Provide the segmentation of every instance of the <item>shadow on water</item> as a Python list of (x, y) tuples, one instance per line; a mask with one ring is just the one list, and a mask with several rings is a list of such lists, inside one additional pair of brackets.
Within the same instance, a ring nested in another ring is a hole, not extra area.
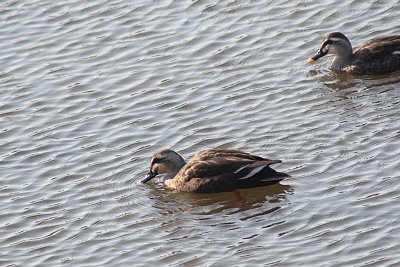
[(153, 202), (152, 206), (158, 210), (160, 214), (169, 214), (183, 212), (189, 212), (196, 215), (211, 215), (220, 213), (231, 214), (267, 206), (264, 214), (270, 213), (280, 208), (282, 204), (287, 202), (286, 196), (293, 193), (293, 188), (288, 185), (277, 184), (269, 186), (247, 189), (240, 189), (240, 198), (238, 199), (234, 192), (227, 192), (207, 194), (203, 194), (189, 193), (166, 189), (163, 188), (162, 185), (156, 184), (148, 193)]

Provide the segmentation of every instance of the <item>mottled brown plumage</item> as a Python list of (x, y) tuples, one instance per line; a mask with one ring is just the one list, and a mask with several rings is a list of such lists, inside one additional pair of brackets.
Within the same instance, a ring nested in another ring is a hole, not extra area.
[(284, 173), (278, 172), (269, 167), (269, 165), (282, 162), (279, 160), (272, 160), (264, 158), (248, 153), (236, 150), (227, 150), (213, 149), (202, 151), (196, 155), (186, 163), (180, 155), (174, 151), (166, 149), (155, 153), (151, 160), (150, 171), (147, 176), (142, 182), (146, 183), (158, 174), (166, 174), (165, 186), (174, 189), (187, 192), (208, 193), (231, 191), (236, 189), (247, 188), (270, 185), (278, 182), (290, 176)]
[(399, 70), (400, 70), (400, 36), (392, 36), (374, 39), (369, 41), (363, 45), (353, 50), (350, 42), (346, 36), (338, 31), (327, 35), (316, 55), (311, 58), (307, 61), (312, 62), (328, 54), (334, 54), (335, 56), (331, 66), (332, 69), (340, 70), (354, 74), (361, 75), (375, 75), (393, 72)]

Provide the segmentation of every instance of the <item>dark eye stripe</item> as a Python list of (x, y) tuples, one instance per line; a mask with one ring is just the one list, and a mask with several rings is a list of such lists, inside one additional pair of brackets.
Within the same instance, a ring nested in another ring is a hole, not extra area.
[(153, 158), (151, 162), (151, 164), (153, 164), (161, 162), (161, 159), (157, 158)]
[(331, 40), (327, 40), (323, 42), (322, 47), (324, 47), (329, 44), (332, 44), (334, 42)]

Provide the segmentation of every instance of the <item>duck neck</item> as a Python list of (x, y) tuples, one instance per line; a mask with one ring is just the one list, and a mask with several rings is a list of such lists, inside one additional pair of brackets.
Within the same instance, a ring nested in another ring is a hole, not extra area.
[(179, 157), (176, 157), (176, 158), (173, 163), (169, 167), (169, 171), (165, 176), (164, 180), (171, 179), (175, 177), (176, 175), (180, 170), (186, 163), (184, 159), (179, 155)]
[(353, 58), (353, 54), (351, 45), (349, 43), (348, 46), (338, 47), (336, 52), (334, 60), (332, 61), (331, 68), (334, 69), (341, 69), (347, 67), (351, 62)]

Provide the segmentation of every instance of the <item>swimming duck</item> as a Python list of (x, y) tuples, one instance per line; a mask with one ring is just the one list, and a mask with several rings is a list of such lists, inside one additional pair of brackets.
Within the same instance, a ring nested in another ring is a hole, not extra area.
[(380, 74), (389, 73), (400, 69), (400, 36), (392, 36), (374, 39), (359, 47), (353, 50), (350, 41), (343, 33), (338, 32), (334, 32), (327, 35), (316, 55), (308, 59), (308, 62), (313, 62), (327, 54), (333, 54), (335, 57), (330, 67), (335, 70), (340, 70), (354, 74), (363, 75), (371, 74), (375, 75)]
[(211, 149), (200, 152), (187, 162), (175, 151), (169, 149), (165, 149), (155, 153), (150, 162), (150, 170), (146, 177), (141, 182), (146, 183), (159, 174), (165, 174), (164, 186), (181, 191), (203, 193), (211, 193), (231, 191), (238, 189), (270, 185), (277, 183), (285, 178), (290, 176), (285, 173), (274, 171), (269, 165), (282, 162), (279, 160), (272, 160), (237, 150)]

